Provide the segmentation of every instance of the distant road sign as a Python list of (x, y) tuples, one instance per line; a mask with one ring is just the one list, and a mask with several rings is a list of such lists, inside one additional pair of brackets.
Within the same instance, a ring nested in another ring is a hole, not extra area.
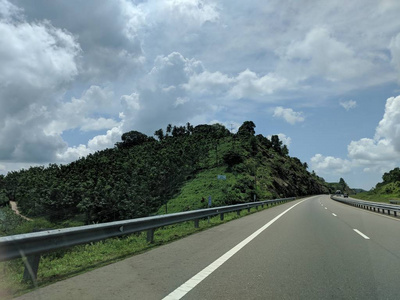
[(226, 180), (226, 175), (217, 175), (217, 179), (220, 180)]

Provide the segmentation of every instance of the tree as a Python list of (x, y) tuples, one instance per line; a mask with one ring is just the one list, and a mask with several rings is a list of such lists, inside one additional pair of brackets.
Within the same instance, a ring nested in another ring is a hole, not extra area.
[(172, 129), (172, 125), (170, 124), (168, 124), (166, 130), (166, 136), (167, 136), (171, 133)]
[(243, 162), (243, 157), (237, 152), (233, 150), (230, 150), (226, 152), (223, 157), (224, 162), (230, 167)]
[(282, 145), (284, 146), (280, 149), (283, 150), (281, 152), (283, 156), (287, 156), (289, 153), (288, 147), (286, 145)]
[(156, 130), (154, 134), (161, 142), (164, 138), (164, 134), (162, 129), (158, 129), (160, 130)]
[(255, 134), (255, 130), (253, 129), (257, 126), (251, 121), (246, 121), (239, 127), (238, 132), (238, 136), (254, 136)]
[(149, 140), (148, 136), (140, 132), (136, 131), (131, 131), (123, 134), (121, 137), (122, 142), (116, 143), (117, 148), (127, 148), (142, 144), (148, 141)]
[(280, 154), (282, 154), (282, 140), (281, 142), (278, 136), (279, 135), (272, 135), (271, 137), (272, 149), (276, 152)]

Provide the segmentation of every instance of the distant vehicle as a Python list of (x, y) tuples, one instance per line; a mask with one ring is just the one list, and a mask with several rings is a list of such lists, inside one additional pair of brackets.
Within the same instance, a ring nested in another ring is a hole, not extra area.
[(341, 195), (342, 194), (341, 190), (338, 190), (334, 193), (337, 195)]
[(343, 196), (344, 198), (348, 198), (348, 194), (346, 193), (344, 193)]

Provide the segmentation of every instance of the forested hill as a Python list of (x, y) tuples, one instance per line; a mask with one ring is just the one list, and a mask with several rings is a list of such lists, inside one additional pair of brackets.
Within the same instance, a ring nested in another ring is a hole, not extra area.
[[(44, 216), (54, 222), (72, 218), (79, 216), (87, 223), (112, 221), (146, 216), (154, 214), (171, 199), (177, 199), (185, 189), (185, 202), (182, 209), (194, 209), (199, 200), (213, 192), (213, 205), (231, 204), (250, 201), (255, 198), (264, 199), (315, 194), (328, 192), (327, 185), (323, 179), (307, 171), (307, 165), (294, 157), (290, 157), (287, 148), (276, 135), (269, 139), (261, 135), (255, 135), (255, 123), (246, 120), (235, 135), (223, 126), (218, 124), (193, 126), (189, 124), (180, 127), (168, 125), (165, 132), (161, 129), (157, 130), (154, 138), (135, 131), (127, 132), (121, 136), (122, 141), (116, 144), (114, 148), (96, 152), (67, 165), (51, 164), (47, 167), (32, 167), (27, 170), (8, 173), (6, 177), (0, 175), (0, 201), (16, 200), (23, 215), (32, 217)], [(217, 173), (229, 178), (222, 185), (218, 185)], [(196, 187), (188, 194), (189, 186)]]

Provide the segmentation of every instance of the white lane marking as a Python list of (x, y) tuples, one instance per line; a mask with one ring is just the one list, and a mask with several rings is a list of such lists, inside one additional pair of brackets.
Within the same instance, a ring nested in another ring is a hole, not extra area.
[(180, 299), (184, 296), (197, 285), (235, 254), (270, 226), (281, 217), (293, 208), (298, 205), (307, 200), (306, 198), (300, 202), (292, 206), (274, 218), (252, 234), (245, 239), (230, 250), (224, 254), (201, 271), (195, 275), (176, 289), (170, 293), (170, 294), (163, 298), (163, 300), (176, 300)]
[(331, 214), (336, 217), (337, 215), (334, 213)]
[(370, 238), (358, 230), (357, 229), (353, 229), (354, 231), (360, 235), (365, 239), (370, 239)]
[(327, 207), (324, 208), (327, 209)]

